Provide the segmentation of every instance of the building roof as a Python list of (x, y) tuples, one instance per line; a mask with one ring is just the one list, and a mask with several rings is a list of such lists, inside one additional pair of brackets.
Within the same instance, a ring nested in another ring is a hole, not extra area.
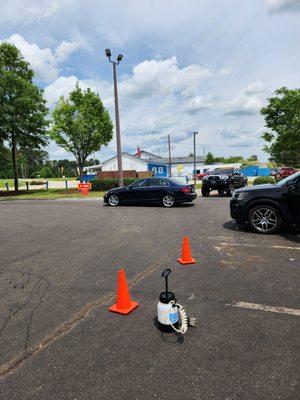
[[(140, 156), (139, 158), (150, 160), (162, 159), (160, 158), (163, 158), (159, 156), (147, 151), (141, 150), (140, 151), (141, 158)], [(139, 152), (136, 152), (134, 155), (138, 157), (138, 156)]]
[[(122, 156), (125, 155), (129, 157), (134, 159), (136, 161), (141, 161), (144, 163), (148, 164), (149, 162), (154, 163), (160, 164), (164, 164), (168, 163), (164, 161), (160, 161), (163, 159), (162, 158), (158, 158), (154, 160), (154, 159), (152, 160), (148, 159), (144, 159), (135, 155), (129, 154), (131, 153), (123, 152), (122, 151)], [(117, 156), (114, 156), (102, 162), (102, 165), (112, 160), (117, 158)]]
[[(171, 164), (193, 164), (194, 162), (194, 157), (192, 156), (184, 156), (182, 157), (171, 157)], [(205, 157), (203, 156), (196, 156), (196, 163), (204, 163), (205, 161)], [(164, 162), (169, 163), (169, 158), (160, 158), (161, 162)]]

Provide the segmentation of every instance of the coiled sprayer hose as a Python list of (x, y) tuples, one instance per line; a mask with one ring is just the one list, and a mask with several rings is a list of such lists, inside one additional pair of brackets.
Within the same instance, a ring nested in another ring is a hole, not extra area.
[(186, 333), (189, 325), (189, 319), (187, 314), (184, 308), (181, 304), (177, 303), (173, 300), (168, 303), (171, 305), (173, 305), (178, 307), (178, 311), (180, 316), (180, 326), (178, 330), (172, 323), (171, 325), (174, 330), (179, 333), (184, 334)]

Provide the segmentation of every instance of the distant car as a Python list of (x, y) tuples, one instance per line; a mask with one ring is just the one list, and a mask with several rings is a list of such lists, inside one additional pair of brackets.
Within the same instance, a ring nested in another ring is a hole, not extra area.
[(193, 185), (182, 184), (172, 179), (166, 178), (148, 178), (144, 179), (139, 179), (130, 185), (125, 187), (121, 187), (109, 190), (104, 196), (104, 202), (111, 206), (118, 206), (119, 204), (142, 203), (160, 203), (166, 207), (172, 207), (176, 203), (192, 202), (197, 196)]
[(284, 223), (288, 225), (300, 225), (300, 171), (274, 184), (265, 184), (253, 186), (236, 190), (230, 203), (230, 208), (231, 216), (238, 224), (250, 224), (253, 230), (259, 233), (269, 234), (278, 231)]
[(234, 168), (220, 168), (209, 172), (203, 179), (202, 184), (202, 196), (206, 197), (209, 196), (211, 191), (217, 190), (220, 196), (221, 195), (225, 194), (230, 197), (235, 189), (243, 187), (247, 185), (247, 179), (238, 169)]
[(201, 172), (197, 173), (196, 177), (198, 178), (196, 179), (203, 180), (204, 176), (205, 176), (209, 175), (211, 171), (204, 171), (206, 172)]
[(280, 170), (279, 168), (272, 168), (270, 171), (270, 176), (271, 176), (275, 177), (277, 173), (278, 174)]
[(282, 167), (275, 175), (276, 178), (279, 179), (283, 179), (293, 174), (298, 171), (295, 168), (291, 167)]

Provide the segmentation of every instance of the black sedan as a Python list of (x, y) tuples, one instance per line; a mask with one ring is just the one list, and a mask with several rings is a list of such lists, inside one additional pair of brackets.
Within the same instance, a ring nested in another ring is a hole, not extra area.
[(166, 207), (171, 207), (176, 203), (191, 202), (196, 199), (197, 195), (193, 185), (184, 185), (172, 179), (166, 178), (148, 178), (146, 179), (139, 179), (130, 185), (125, 187), (121, 187), (109, 190), (104, 196), (104, 202), (112, 206), (118, 206), (119, 204), (132, 203), (160, 203)]

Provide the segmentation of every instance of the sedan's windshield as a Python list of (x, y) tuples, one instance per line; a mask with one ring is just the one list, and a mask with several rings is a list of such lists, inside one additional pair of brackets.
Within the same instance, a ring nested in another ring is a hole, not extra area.
[(293, 181), (298, 178), (300, 177), (300, 171), (299, 171), (295, 173), (291, 175), (290, 175), (284, 179), (281, 180), (276, 184), (281, 187), (286, 186), (287, 182), (289, 181)]

